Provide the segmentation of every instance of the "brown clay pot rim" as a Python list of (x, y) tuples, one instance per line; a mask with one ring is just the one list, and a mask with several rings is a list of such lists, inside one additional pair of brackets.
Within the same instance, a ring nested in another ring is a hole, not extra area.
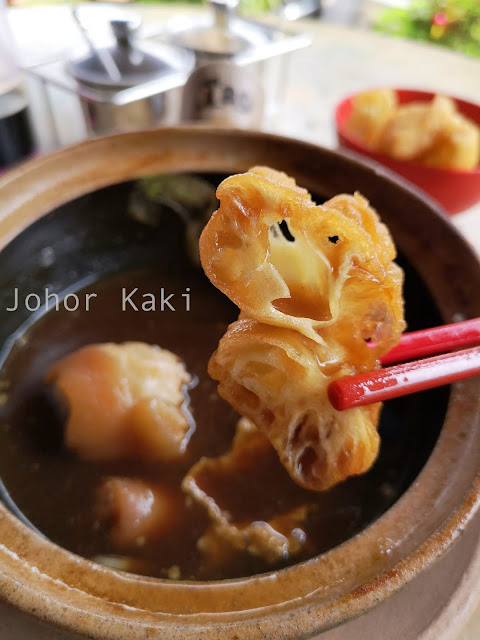
[[(0, 504), (0, 596), (16, 607), (58, 625), (99, 638), (136, 639), (141, 631), (151, 637), (187, 640), (208, 632), (209, 639), (304, 638), (358, 615), (394, 593), (451, 546), (478, 507), (480, 500), (480, 424), (480, 379), (470, 379), (452, 387), (446, 419), (434, 451), (412, 486), (388, 511), (361, 533), (322, 555), (279, 572), (235, 580), (206, 583), (173, 582), (122, 574), (86, 560), (58, 547), (30, 530)], [(389, 207), (395, 212), (414, 210), (403, 221), (392, 215), (387, 221), (397, 241), (425, 280), (447, 321), (461, 304), (465, 312), (480, 314), (469, 294), (480, 282), (480, 266), (475, 254), (431, 200), (419, 200), (419, 194), (383, 169), (358, 162), (351, 154), (334, 152), (307, 143), (262, 133), (210, 129), (206, 127), (174, 127), (94, 139), (29, 162), (0, 178), (0, 248), (26, 226), (56, 206), (92, 190), (146, 174), (164, 171), (204, 171), (239, 172), (254, 164), (270, 164), (293, 174), (303, 187), (332, 194), (340, 183), (353, 179), (364, 185), (381, 203), (387, 182)], [(437, 265), (419, 259), (426, 235), (433, 236), (441, 259)], [(456, 280), (449, 277), (449, 254), (461, 261)], [(386, 536), (393, 541), (391, 554), (382, 554)]]

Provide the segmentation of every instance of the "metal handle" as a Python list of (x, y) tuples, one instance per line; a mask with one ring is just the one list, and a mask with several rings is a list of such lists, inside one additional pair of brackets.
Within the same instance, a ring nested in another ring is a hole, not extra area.
[(108, 75), (113, 82), (117, 82), (121, 80), (121, 74), (110, 53), (107, 49), (98, 49), (90, 36), (88, 31), (80, 19), (78, 12), (78, 6), (74, 6), (72, 9), (72, 14), (75, 21), (81, 32), (88, 44), (93, 55), (96, 56), (105, 69)]
[(222, 29), (228, 30), (229, 23), (230, 17), (234, 14), (239, 3), (239, 0), (210, 0), (210, 6), (213, 8), (215, 25), (216, 26)]
[(139, 28), (141, 23), (140, 19), (128, 18), (123, 19), (116, 19), (110, 20), (110, 25), (118, 45), (121, 47), (133, 48), (133, 43), (135, 35)]

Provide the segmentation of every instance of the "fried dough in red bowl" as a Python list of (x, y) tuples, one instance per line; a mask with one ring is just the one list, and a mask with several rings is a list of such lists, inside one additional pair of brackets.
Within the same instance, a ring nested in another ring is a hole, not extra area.
[[(399, 160), (368, 147), (348, 130), (348, 122), (352, 112), (355, 94), (347, 97), (336, 106), (335, 119), (338, 139), (341, 146), (368, 157), (385, 166), (419, 187), (440, 203), (445, 210), (451, 215), (459, 213), (475, 205), (480, 199), (480, 164), (471, 170), (448, 169), (425, 165), (417, 161), (405, 160)], [(430, 102), (435, 96), (433, 92), (405, 89), (396, 89), (398, 105), (405, 105), (414, 102)], [(456, 98), (451, 98), (455, 104), (458, 112), (480, 127), (480, 106), (471, 102)]]

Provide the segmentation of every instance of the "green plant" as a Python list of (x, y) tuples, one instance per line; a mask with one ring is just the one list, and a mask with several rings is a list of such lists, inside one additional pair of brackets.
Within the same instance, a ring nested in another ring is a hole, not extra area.
[(248, 14), (259, 13), (269, 11), (274, 9), (281, 5), (281, 0), (240, 0), (239, 9), (240, 13)]
[(412, 0), (411, 5), (405, 9), (388, 9), (382, 13), (374, 26), (375, 30), (395, 36), (427, 41), (456, 50), (468, 55), (480, 57), (480, 0)]

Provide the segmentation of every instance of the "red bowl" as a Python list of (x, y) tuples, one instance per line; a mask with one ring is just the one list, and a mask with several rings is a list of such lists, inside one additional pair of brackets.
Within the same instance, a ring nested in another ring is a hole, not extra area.
[[(391, 169), (422, 189), (440, 203), (448, 213), (453, 214), (461, 212), (477, 203), (480, 199), (480, 166), (470, 171), (462, 170), (444, 169), (425, 166), (415, 162), (395, 160), (384, 154), (372, 151), (367, 148), (346, 130), (346, 124), (352, 110), (352, 100), (356, 96), (352, 95), (343, 100), (336, 108), (335, 114), (337, 134), (340, 144), (344, 147), (366, 156)], [(404, 104), (414, 101), (429, 101), (434, 97), (435, 93), (413, 90), (397, 89), (398, 103)], [(457, 98), (452, 98), (456, 104), (459, 112), (480, 126), (480, 106)]]

